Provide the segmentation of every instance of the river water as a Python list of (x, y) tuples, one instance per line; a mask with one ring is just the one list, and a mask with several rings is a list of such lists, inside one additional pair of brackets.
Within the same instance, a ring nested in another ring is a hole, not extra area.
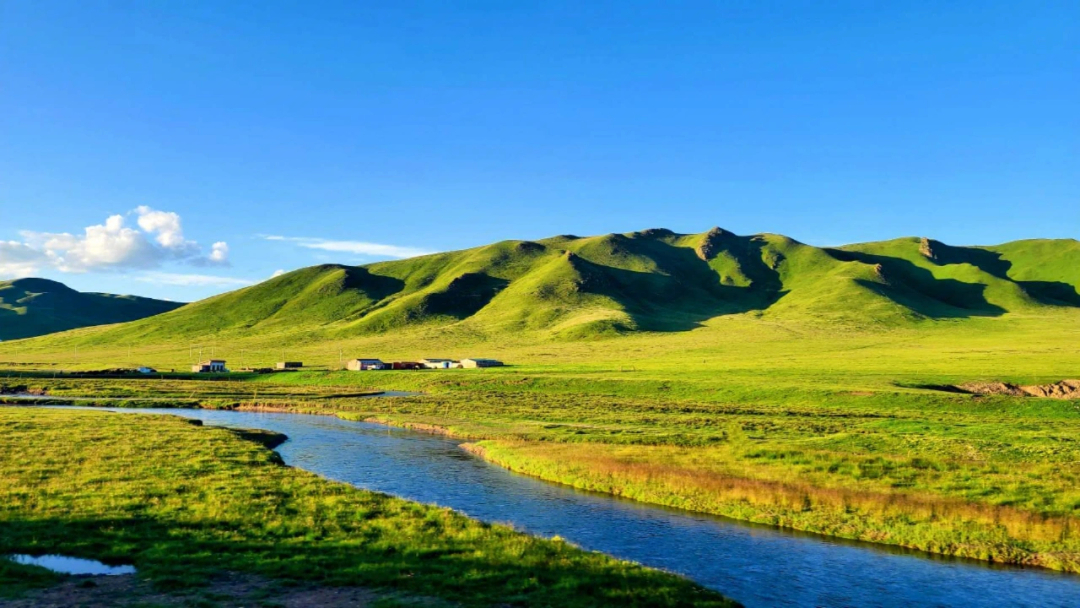
[(119, 410), (128, 413), (165, 413), (199, 419), (207, 424), (271, 430), (290, 437), (277, 450), (288, 464), (339, 481), (417, 501), (450, 507), (480, 520), (512, 524), (516, 529), (543, 536), (560, 536), (580, 546), (683, 575), (752, 607), (772, 606), (849, 606), (1080, 607), (1080, 576), (1027, 568), (994, 566), (979, 562), (944, 558), (744, 524), (710, 516), (662, 508), (581, 491), (508, 472), (464, 452), (453, 439), (365, 423), (345, 421), (330, 416), (201, 410), (153, 409)]

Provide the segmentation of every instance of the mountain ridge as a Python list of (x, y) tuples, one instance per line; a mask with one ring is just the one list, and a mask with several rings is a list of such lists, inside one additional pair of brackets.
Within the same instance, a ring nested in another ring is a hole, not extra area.
[(106, 341), (270, 335), (286, 339), (328, 339), (446, 327), (490, 337), (510, 332), (532, 334), (539, 338), (570, 340), (641, 331), (686, 331), (720, 316), (746, 314), (767, 318), (887, 327), (916, 323), (1080, 307), (1080, 242), (1071, 239), (1015, 241), (994, 246), (958, 247), (920, 236), (834, 247), (815, 247), (776, 233), (742, 236), (717, 227), (701, 234), (680, 234), (663, 228), (586, 237), (563, 235), (533, 241), (507, 240), (475, 248), (357, 266), (326, 264), (298, 269), (259, 284), (209, 298), (154, 317), (94, 331), (95, 338)]
[(59, 282), (40, 278), (25, 278), (0, 282), (0, 340), (28, 338), (78, 328), (131, 321), (173, 310), (184, 304), (136, 296), (77, 291)]

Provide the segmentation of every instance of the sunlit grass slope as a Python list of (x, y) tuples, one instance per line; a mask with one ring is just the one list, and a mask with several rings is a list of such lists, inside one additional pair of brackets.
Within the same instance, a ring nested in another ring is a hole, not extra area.
[(139, 319), (175, 309), (183, 304), (133, 296), (122, 296), (99, 293), (81, 293), (57, 282), (44, 279), (19, 279), (11, 281), (0, 281), (0, 340), (9, 340), (37, 336), (81, 327), (117, 323)]
[(864, 329), (909, 327), (927, 322), (1013, 315), (1051, 315), (1080, 307), (1080, 245), (1075, 241), (1022, 241), (994, 247), (954, 247), (929, 239), (911, 238), (833, 248), (816, 248), (779, 235), (740, 236), (717, 228), (703, 234), (683, 235), (660, 229), (590, 237), (562, 236), (536, 241), (506, 241), (483, 247), (357, 267), (325, 265), (301, 269), (247, 288), (204, 300), (156, 317), (122, 325), (55, 335), (27, 345), (33, 348), (177, 343), (212, 339), (287, 346), (382, 336), (418, 335), (430, 331), (462, 341), (506, 340), (569, 341), (646, 331), (669, 332), (692, 330), (724, 316), (740, 315), (770, 321)]

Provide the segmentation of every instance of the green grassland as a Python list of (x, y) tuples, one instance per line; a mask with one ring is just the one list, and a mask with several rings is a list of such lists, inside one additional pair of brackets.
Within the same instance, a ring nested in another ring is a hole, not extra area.
[[(489, 247), (361, 267), (315, 267), (141, 321), (0, 345), (9, 380), (58, 395), (168, 400), (207, 407), (267, 407), (328, 413), (450, 433), (492, 462), (549, 480), (652, 502), (819, 533), (990, 560), (1080, 571), (1080, 493), (1080, 404), (1076, 401), (962, 394), (947, 388), (976, 380), (1039, 384), (1080, 377), (1080, 245), (1075, 241), (1022, 241), (994, 247), (955, 247), (918, 237), (822, 250), (777, 235), (738, 236), (718, 229), (693, 236), (662, 231), (500, 243)], [(145, 364), (182, 370), (200, 352), (260, 367), (285, 358), (323, 369), (268, 375), (231, 374), (216, 381), (182, 379), (102, 380), (49, 377), (56, 370)], [(398, 358), (492, 356), (512, 364), (502, 369), (355, 373), (336, 371), (341, 357)], [(364, 399), (359, 392), (391, 389), (423, 392), (412, 398)]]
[(183, 304), (134, 296), (121, 296), (98, 293), (80, 293), (58, 282), (42, 279), (19, 279), (11, 281), (0, 281), (0, 340), (10, 340), (37, 336), (76, 328), (130, 321), (174, 310)]
[[(160, 589), (196, 588), (225, 571), (258, 574), (285, 585), (303, 583), (364, 586), (396, 598), (437, 598), (465, 605), (591, 606), (604, 605), (677, 606), (725, 606), (728, 601), (681, 578), (578, 549), (562, 541), (533, 538), (503, 526), (480, 523), (443, 508), (422, 505), (358, 489), (281, 465), (278, 456), (267, 448), (279, 440), (274, 434), (205, 427), (169, 416), (129, 417), (105, 412), (0, 408), (0, 553), (57, 553), (133, 564)], [(0, 592), (9, 595), (56, 582), (60, 576), (0, 559)]]
[[(880, 330), (826, 328), (742, 317), (718, 319), (690, 332), (641, 334), (577, 342), (544, 342), (489, 349), (516, 365), (501, 369), (381, 372), (314, 371), (265, 375), (231, 374), (214, 379), (85, 379), (10, 371), (4, 383), (45, 390), (55, 396), (93, 396), (103, 404), (257, 407), (320, 412), (454, 434), (484, 458), (517, 471), (550, 480), (655, 503), (814, 532), (976, 558), (1080, 571), (1077, 517), (1080, 506), (1080, 402), (1016, 397), (982, 397), (939, 390), (944, 386), (994, 378), (1029, 385), (1080, 376), (1080, 313), (1066, 309), (1039, 315), (1012, 315)], [(369, 399), (363, 393), (391, 389), (423, 392), (418, 397)], [(402, 355), (431, 352), (421, 343), (401, 342)], [(463, 355), (452, 343), (436, 352)]]

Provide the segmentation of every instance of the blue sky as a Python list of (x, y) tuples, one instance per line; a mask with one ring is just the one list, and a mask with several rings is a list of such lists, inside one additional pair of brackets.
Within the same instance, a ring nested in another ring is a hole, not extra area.
[(1032, 237), (1080, 238), (1080, 3), (1068, 2), (339, 2), (186, 2), (5, 0), (0, 6), (0, 274), (46, 276), (85, 289), (193, 300), (291, 269), (322, 262), (360, 263), (430, 251), (459, 249), (504, 239), (630, 231), (653, 227), (698, 233), (716, 225), (741, 233), (778, 232), (818, 246), (926, 234), (954, 244), (987, 244)]

